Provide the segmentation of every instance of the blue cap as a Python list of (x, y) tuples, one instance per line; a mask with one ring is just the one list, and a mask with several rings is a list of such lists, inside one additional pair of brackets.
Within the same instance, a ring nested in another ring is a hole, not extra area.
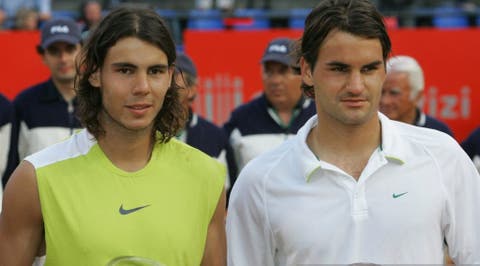
[(177, 54), (176, 63), (176, 67), (181, 71), (184, 73), (186, 73), (191, 76), (195, 78), (197, 77), (197, 70), (195, 65), (189, 56), (188, 57), (185, 53), (179, 52)]
[(261, 60), (261, 63), (266, 63), (264, 62), (272, 61), (284, 64), (290, 66), (295, 65), (295, 56), (293, 51), (294, 49), (294, 40), (287, 38), (276, 38), (271, 41), (268, 45)]
[(63, 18), (61, 19), (56, 19), (46, 22), (42, 28), (41, 33), (41, 42), (40, 46), (45, 49), (52, 44), (56, 42), (65, 42), (71, 44), (77, 44), (81, 42), (81, 33), (79, 27), (74, 20), (70, 19)]

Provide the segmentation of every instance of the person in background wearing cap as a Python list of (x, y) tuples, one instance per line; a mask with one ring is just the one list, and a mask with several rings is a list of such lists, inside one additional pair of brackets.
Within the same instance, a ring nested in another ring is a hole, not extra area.
[(424, 79), (423, 70), (415, 59), (409, 56), (401, 55), (390, 58), (387, 62), (387, 75), (382, 90), (382, 95), (380, 101), (380, 111), (391, 119), (414, 125), (435, 129), (446, 133), (453, 136), (452, 132), (446, 124), (424, 113), (418, 105), (423, 96), (424, 84)]
[[(75, 21), (68, 19), (49, 20), (41, 29), (41, 42), (36, 48), (44, 64), (49, 68), (51, 76), (48, 80), (24, 90), (16, 96), (13, 102), (15, 110), (15, 123), (12, 135), (13, 153), (10, 157), (8, 169), (13, 169), (24, 157), (70, 136), (75, 130), (81, 128), (80, 123), (75, 116), (75, 104), (74, 79), (76, 74), (75, 59), (81, 48), (81, 35), (80, 30)], [(6, 183), (11, 172), (6, 174), (4, 182)]]
[(258, 156), (243, 169), (232, 190), (227, 218), (228, 266), (243, 265), (412, 265), (426, 264), (439, 265), (444, 264), (444, 238), (450, 249), (450, 256), (457, 265), (480, 264), (480, 177), (470, 160), (455, 139), (445, 133), (392, 120), (379, 112), (379, 104), (386, 73), (386, 63), (391, 51), (391, 43), (382, 15), (370, 0), (322, 0), (307, 16), (298, 51), (304, 92), (316, 102), (316, 115), (309, 119), (293, 138), (271, 151)]
[[(196, 66), (189, 56), (184, 53), (180, 52), (177, 55), (176, 66), (179, 71), (179, 75), (177, 75), (177, 84), (182, 88), (179, 90), (180, 100), (185, 110), (188, 114), (188, 119), (185, 126), (176, 137), (178, 139), (202, 151), (210, 156), (215, 158), (227, 166), (227, 150), (229, 155), (231, 152), (227, 137), (222, 129), (194, 112), (192, 105), (197, 95), (197, 89), (198, 83)], [(228, 176), (224, 185), (227, 193), (230, 187), (230, 182)]]
[(229, 137), (229, 141), (233, 150), (237, 173), (234, 168), (229, 175), (234, 176), (252, 159), (262, 153), (278, 145), (291, 136), (297, 133), (297, 131), (315, 112), (314, 102), (304, 96), (301, 87), (301, 78), (296, 63), (294, 52), (294, 41), (288, 38), (274, 38), (268, 43), (261, 61), (261, 73), (263, 85), (263, 94), (249, 102), (238, 107), (232, 112), (230, 117), (223, 127)]

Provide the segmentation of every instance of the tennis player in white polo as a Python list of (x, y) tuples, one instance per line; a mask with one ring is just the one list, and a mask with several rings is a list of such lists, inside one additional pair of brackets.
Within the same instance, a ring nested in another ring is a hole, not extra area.
[(372, 263), (377, 264), (444, 264), (444, 242), (448, 244), (450, 256), (456, 264), (480, 264), (480, 178), (473, 164), (454, 139), (442, 132), (390, 120), (378, 111), (382, 87), (386, 74), (386, 60), (390, 53), (391, 45), (380, 14), (369, 0), (325, 0), (312, 10), (306, 20), (300, 47), (300, 62), (305, 93), (315, 99), (317, 112), (298, 132), (297, 136), (285, 142), (279, 147), (256, 158), (243, 169), (232, 191), (227, 219), (228, 265), (303, 265)]

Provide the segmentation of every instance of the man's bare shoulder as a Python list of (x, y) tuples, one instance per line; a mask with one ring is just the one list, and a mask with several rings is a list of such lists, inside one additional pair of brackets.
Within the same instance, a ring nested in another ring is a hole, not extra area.
[[(4, 196), (7, 199), (11, 197), (19, 197), (16, 193), (24, 193), (28, 192), (38, 194), (37, 189), (35, 168), (30, 162), (23, 160), (19, 165), (13, 173), (5, 189)], [(27, 197), (29, 195), (24, 195), (21, 198)]]
[[(35, 170), (33, 165), (27, 161), (22, 161), (13, 173), (5, 189), (4, 194), (3, 206), (1, 215), (2, 219), (6, 219), (25, 216), (33, 218), (37, 215), (41, 215)], [(32, 210), (32, 212), (26, 212), (26, 210)]]

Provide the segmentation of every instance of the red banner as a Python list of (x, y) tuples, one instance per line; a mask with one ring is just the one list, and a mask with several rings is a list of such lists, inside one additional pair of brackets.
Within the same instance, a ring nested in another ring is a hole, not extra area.
[(49, 76), (49, 70), (43, 63), (40, 56), (36, 51), (36, 47), (40, 41), (40, 31), (0, 31), (0, 71), (1, 75), (0, 82), (0, 92), (11, 99), (20, 91), (41, 81), (46, 80)]
[[(477, 64), (480, 60), (480, 29), (448, 30), (426, 29), (400, 29), (390, 31), (393, 47), (393, 55), (409, 55), (415, 57), (424, 69), (426, 84), (423, 106), (425, 111), (447, 123), (453, 131), (457, 140), (462, 140), (476, 127), (480, 125), (480, 105), (475, 104), (480, 97), (480, 79), (476, 78)], [(285, 30), (267, 30), (265, 31), (226, 31), (220, 32), (186, 31), (184, 36), (186, 53), (190, 55), (196, 63), (200, 78), (200, 92), (195, 107), (197, 111), (218, 124), (222, 124), (229, 116), (231, 109), (240, 104), (249, 100), (255, 95), (261, 92), (262, 88), (260, 73), (260, 60), (265, 47), (273, 37), (284, 36), (297, 38), (301, 36), (301, 31)]]
[[(462, 140), (476, 127), (480, 125), (480, 105), (476, 104), (480, 96), (480, 81), (477, 77), (477, 62), (480, 62), (480, 29), (445, 30), (429, 29), (399, 29), (390, 31), (394, 55), (406, 54), (415, 57), (424, 69), (426, 81), (425, 97), (423, 103), (426, 112), (444, 121), (450, 126), (458, 140)], [(260, 60), (264, 49), (271, 38), (282, 36), (297, 38), (301, 37), (301, 32), (293, 30), (238, 31), (230, 30), (210, 32), (202, 31), (186, 31), (184, 37), (186, 51), (194, 60), (197, 66), (200, 78), (200, 92), (195, 104), (195, 109), (209, 119), (220, 125), (228, 119), (231, 109), (247, 101), (262, 91), (260, 72)], [(49, 74), (35, 48), (39, 41), (39, 32), (16, 32), (2, 31), (0, 35), (0, 57), (2, 61), (0, 65), (0, 91), (11, 99), (21, 90), (47, 78)]]

